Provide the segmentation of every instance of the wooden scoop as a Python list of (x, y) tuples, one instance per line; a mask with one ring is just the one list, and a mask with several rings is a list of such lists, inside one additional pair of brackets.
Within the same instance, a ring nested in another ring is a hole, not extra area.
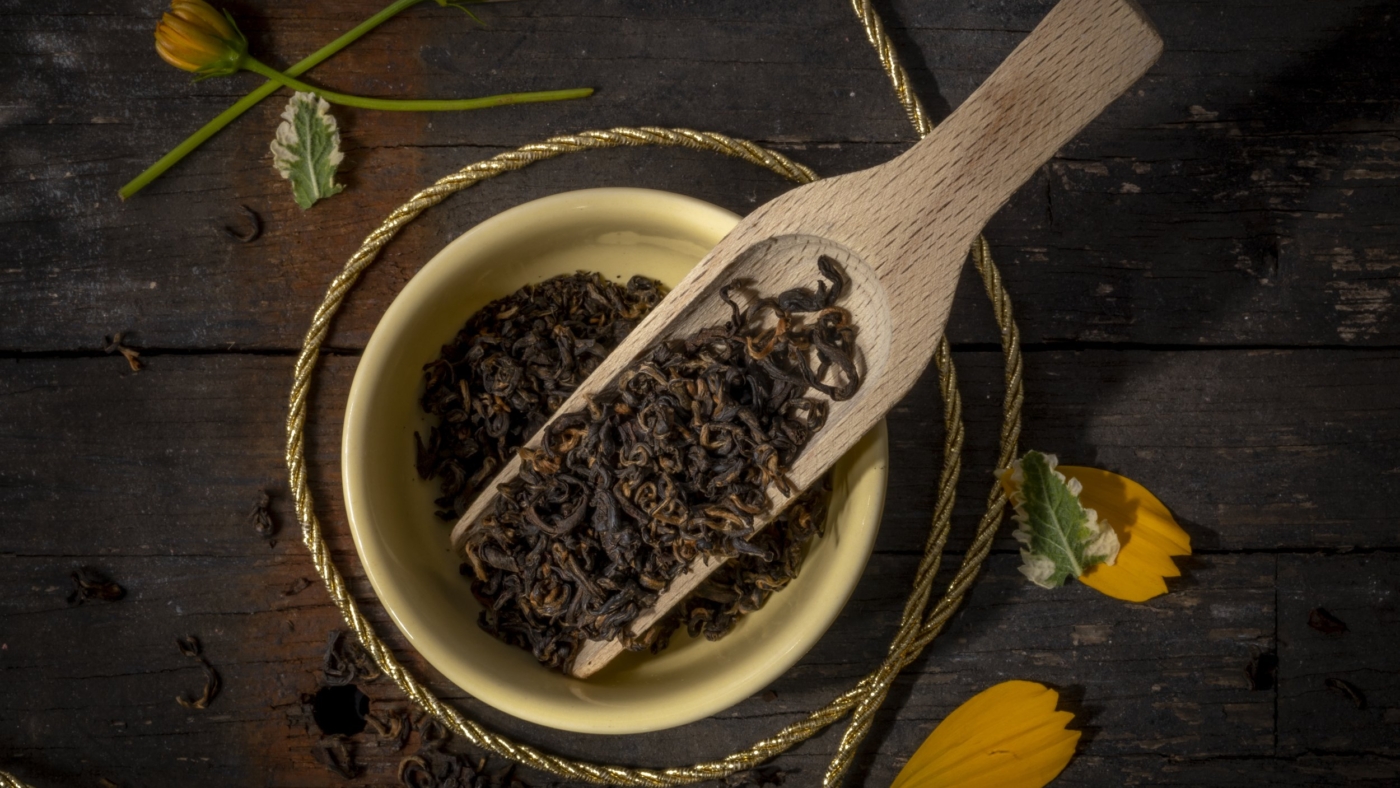
[[(1162, 41), (1133, 0), (1062, 0), (965, 103), (923, 140), (888, 164), (802, 186), (764, 205), (742, 220), (678, 285), (558, 410), (558, 414), (583, 410), (586, 397), (607, 389), (630, 362), (660, 340), (724, 322), (730, 314), (718, 290), (736, 278), (750, 279), (754, 292), (775, 293), (813, 282), (819, 255), (835, 258), (852, 282), (840, 305), (850, 310), (865, 368), (862, 386), (851, 400), (831, 403), (828, 419), (790, 469), (789, 477), (797, 491), (812, 485), (910, 390), (927, 366), (946, 323), (959, 274), (971, 243), (987, 221), (1049, 158), (1148, 70), (1162, 51)], [(723, 562), (701, 560), (674, 579), (653, 608), (634, 621), (631, 632), (643, 633)], [(518, 456), (497, 475), (453, 529), (453, 549), (460, 549), (467, 531), (495, 506), (497, 486), (518, 474)], [(589, 641), (575, 658), (571, 675), (587, 678), (623, 650), (619, 641)], [(786, 500), (770, 488), (771, 513), (778, 512)], [(539, 432), (527, 446), (539, 447)]]

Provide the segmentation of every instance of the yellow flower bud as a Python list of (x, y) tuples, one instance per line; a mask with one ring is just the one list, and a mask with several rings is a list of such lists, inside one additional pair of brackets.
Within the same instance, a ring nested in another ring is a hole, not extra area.
[(168, 63), (178, 68), (197, 74), (200, 79), (215, 76), (225, 76), (235, 74), (243, 64), (247, 50), (247, 42), (227, 12), (221, 13), (202, 0), (172, 0), (171, 11), (164, 14), (155, 31), (157, 53)]

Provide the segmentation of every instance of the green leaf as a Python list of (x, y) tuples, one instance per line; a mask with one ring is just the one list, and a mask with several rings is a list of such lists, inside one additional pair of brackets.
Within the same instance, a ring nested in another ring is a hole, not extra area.
[(1080, 484), (1056, 471), (1057, 460), (1055, 456), (1032, 451), (1012, 464), (1002, 478), (1016, 513), (1014, 518), (1020, 526), (1012, 534), (1023, 546), (1021, 552), (1023, 563), (1019, 570), (1035, 584), (1048, 588), (1062, 586), (1068, 576), (1078, 577), (1098, 563), (1114, 564), (1119, 548), (1118, 536), (1110, 526), (1099, 521), (1095, 510), (1083, 508), (1079, 500)]
[(275, 139), (271, 144), (274, 166), (280, 174), (291, 182), (294, 199), (304, 211), (320, 199), (339, 193), (344, 188), (333, 181), (336, 170), (343, 157), (339, 149), (340, 138), (335, 118), (329, 114), (329, 103), (312, 93), (298, 92), (293, 95), (282, 114), (283, 122), (277, 127)]

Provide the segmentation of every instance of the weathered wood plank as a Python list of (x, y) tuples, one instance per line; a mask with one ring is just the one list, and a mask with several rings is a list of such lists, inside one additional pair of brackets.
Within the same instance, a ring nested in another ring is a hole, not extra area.
[[(1026, 355), (1027, 411), (1023, 445), (1057, 453), (1067, 462), (1108, 468), (1143, 482), (1174, 509), (1200, 550), (1397, 546), (1400, 541), (1388, 503), (1397, 494), (1400, 352), (1295, 351), (1059, 352)], [(0, 382), (0, 505), (20, 528), (5, 529), (3, 551), (28, 555), (62, 555), (81, 544), (83, 553), (153, 554), (170, 548), (207, 555), (243, 555), (249, 551), (245, 515), (261, 486), (282, 490), (285, 399), (292, 360), (286, 356), (151, 356), (147, 370), (132, 375), (120, 358), (9, 360)], [(919, 551), (926, 531), (943, 440), (936, 384), (930, 372), (891, 416), (892, 473), (880, 548), (897, 551)], [(990, 482), (1002, 389), (998, 353), (958, 353), (967, 409), (967, 467), (960, 497), (955, 545), (963, 543), (982, 507)], [(318, 502), (332, 522), (341, 515), (338, 467), (339, 423), (355, 359), (334, 355), (324, 359), (309, 436)], [(291, 521), (284, 496), (278, 503), (284, 520)], [(1000, 547), (1016, 546), (1004, 535)]]
[[(1026, 407), (1022, 446), (1057, 453), (1065, 463), (1107, 468), (1142, 482), (1171, 507), (1200, 550), (1394, 545), (1397, 534), (1388, 502), (1400, 492), (1394, 471), (1400, 464), (1396, 448), (1397, 357), (1387, 351), (1236, 351), (1232, 352), (1059, 351), (1025, 355)], [(916, 551), (932, 500), (930, 481), (941, 447), (936, 391), (929, 375), (891, 417), (893, 465), (883, 544)], [(985, 498), (1000, 420), (1002, 366), (996, 355), (956, 353), (968, 408), (967, 481), (960, 490), (962, 522), (971, 525)], [(1333, 475), (1341, 467), (1356, 471)]]
[[(104, 775), (122, 784), (151, 784), (173, 779), (198, 779), (210, 785), (340, 785), (309, 756), (316, 729), (298, 697), (315, 690), (325, 631), (335, 624), (335, 613), (318, 587), (284, 598), (278, 588), (308, 570), (299, 548), (288, 544), (257, 560), (181, 555), (95, 558), (130, 591), (122, 602), (64, 607), (66, 573), (77, 558), (0, 558), (5, 680), (0, 695), (0, 735), (18, 768), (77, 785)], [(996, 556), (957, 622), (899, 686), (861, 763), (871, 785), (884, 784), (932, 726), (971, 693), (1008, 677), (1030, 678), (1058, 685), (1093, 733), (1084, 755), (1111, 759), (1149, 754), (1193, 759), (1227, 753), (1265, 755), (1272, 746), (1272, 694), (1248, 692), (1240, 669), (1252, 649), (1272, 638), (1274, 556), (1223, 557), (1198, 566), (1191, 587), (1145, 606), (1128, 606), (1077, 585), (1049, 593), (1029, 587), (1015, 570), (1015, 556)], [(545, 731), (467, 702), (467, 708), (505, 730), (577, 756), (647, 764), (709, 758), (770, 732), (826, 700), (875, 665), (896, 623), (898, 606), (914, 569), (914, 556), (879, 556), (841, 620), (805, 661), (773, 686), (778, 700), (750, 699), (720, 716), (673, 731), (631, 737), (594, 737)], [(178, 707), (173, 696), (200, 688), (202, 675), (173, 645), (174, 636), (196, 633), (224, 679), (224, 690), (206, 712)], [(367, 772), (357, 785), (389, 782), (398, 757), (373, 750), (373, 735), (356, 736)], [(813, 772), (831, 755), (836, 735), (829, 732), (778, 765)], [(396, 693), (382, 681), (360, 684), (377, 702), (394, 703)], [(370, 608), (381, 629), (403, 648), (381, 610)], [(435, 687), (459, 701), (462, 694), (428, 673)], [(414, 670), (425, 671), (415, 655), (401, 651)]]
[[(0, 384), (2, 500), (10, 526), (1, 531), (4, 574), (0, 741), (55, 780), (91, 777), (99, 767), (138, 785), (150, 774), (228, 774), (229, 784), (334, 785), (309, 755), (311, 723), (297, 698), (313, 688), (322, 640), (336, 616), (316, 587), (286, 598), (282, 590), (313, 573), (291, 530), (270, 549), (243, 519), (258, 486), (279, 484), (284, 392), (292, 360), (283, 356), (232, 355), (154, 356), (145, 372), (130, 374), (120, 358), (11, 360)], [(1027, 441), (1143, 478), (1175, 506), (1202, 547), (1274, 546), (1270, 523), (1349, 535), (1368, 522), (1351, 499), (1390, 500), (1379, 488), (1395, 419), (1386, 415), (1397, 359), (1392, 352), (1156, 352), (1031, 353), (1027, 383), (1037, 395), (1028, 414)], [(1122, 605), (1077, 586), (1044, 595), (1021, 582), (1012, 554), (999, 554), (958, 623), (900, 687), (864, 762), (870, 785), (882, 784), (928, 729), (971, 690), (1018, 675), (1057, 683), (1084, 705), (1095, 733), (1086, 754), (1107, 759), (1076, 780), (1104, 785), (1165, 757), (1210, 763), (1224, 756), (1273, 757), (1273, 695), (1248, 692), (1242, 669), (1252, 655), (1273, 645), (1274, 555), (1202, 555), (1188, 561), (1174, 593), (1147, 606)], [(775, 685), (780, 701), (751, 700), (734, 712), (663, 737), (607, 740), (545, 732), (470, 703), (468, 707), (493, 723), (565, 751), (649, 764), (662, 751), (679, 759), (708, 757), (755, 738), (824, 700), (873, 665), (893, 628), (925, 519), (939, 436), (927, 379), (915, 403), (895, 414), (895, 485), (876, 563), (843, 620), (804, 663)], [(363, 593), (341, 514), (335, 468), (337, 423), (354, 358), (326, 357), (310, 450), (320, 507), (340, 563)], [(173, 694), (198, 688), (198, 673), (173, 650), (173, 636), (199, 634), (228, 681), (216, 715), (193, 716), (173, 703)], [(66, 609), (67, 572), (81, 563), (96, 563), (131, 589), (123, 602)], [(995, 353), (961, 354), (968, 388), (1000, 376)], [(996, 403), (969, 392), (970, 435), (990, 438)], [(791, 768), (816, 771), (835, 746), (830, 734), (784, 761)], [(1332, 486), (1288, 507), (1295, 485), (1325, 469)], [(1252, 524), (1240, 514), (1271, 496), (1281, 504)], [(973, 510), (986, 482), (976, 474), (963, 498)], [(1352, 476), (1371, 486), (1366, 497), (1340, 482)], [(1311, 724), (1280, 715), (1279, 732)], [(395, 634), (382, 611), (370, 609), (382, 632)], [(275, 506), (285, 528), (291, 525), (284, 495)], [(1291, 762), (1273, 765), (1283, 774), (1307, 775)], [(1357, 752), (1390, 754), (1364, 738)], [(1257, 477), (1235, 470), (1245, 461), (1261, 466)], [(1356, 768), (1387, 768), (1390, 762), (1361, 759)], [(1278, 449), (1296, 442), (1312, 447), (1300, 453)], [(1339, 516), (1358, 519), (1342, 531)]]
[(1400, 780), (1400, 764), (1395, 759), (1380, 757), (1310, 755), (1293, 758), (1252, 758), (1178, 759), (1156, 756), (1104, 759), (1088, 757), (1076, 758), (1055, 782), (1056, 786), (1114, 785), (1119, 786), (1153, 785), (1190, 787), (1205, 786), (1363, 786), (1370, 788), (1387, 788)]
[[(1400, 757), (1400, 654), (1395, 645), (1396, 625), (1400, 620), (1400, 556), (1390, 553), (1339, 556), (1293, 555), (1279, 557), (1279, 751), (1285, 754), (1371, 752)], [(1320, 606), (1345, 623), (1346, 633), (1326, 634), (1308, 626), (1310, 611)], [(1345, 696), (1326, 689), (1325, 681), (1332, 678), (1348, 682), (1361, 692), (1366, 707), (1359, 709)]]
[[(771, 142), (830, 174), (888, 159), (909, 135), (875, 63), (843, 5), (627, 3), (603, 4), (581, 15), (567, 3), (532, 2), (491, 7), (489, 28), (477, 29), (451, 9), (417, 8), (325, 66), (326, 84), (373, 93), (464, 94), (574, 80), (597, 85), (601, 93), (585, 102), (433, 117), (343, 112), (351, 191), (302, 216), (267, 162), (266, 143), (280, 107), (268, 101), (142, 196), (121, 205), (115, 187), (236, 96), (245, 83), (215, 80), (192, 86), (148, 52), (152, 9), (130, 2), (93, 16), (74, 3), (38, 17), (10, 14), (0, 37), (0, 67), (19, 76), (0, 85), (3, 105), (0, 214), (10, 263), (0, 268), (0, 298), (12, 320), (0, 328), (0, 351), (90, 349), (107, 332), (133, 328), (147, 346), (294, 348), (326, 283), (380, 216), (434, 178), (505, 147), (554, 133), (628, 123), (697, 126)], [(1093, 341), (1183, 344), (1393, 344), (1398, 237), (1392, 197), (1400, 169), (1398, 17), (1359, 2), (1301, 3), (1147, 4), (1168, 42), (1168, 53), (1137, 94), (1115, 106), (1005, 209), (989, 230), (1030, 342)], [(742, 211), (784, 188), (775, 178), (703, 155), (639, 151), (542, 166), (540, 176), (509, 176), (510, 185), (461, 198), (401, 239), (359, 295), (367, 306), (339, 323), (335, 343), (358, 347), (400, 284), (442, 243), (476, 221), (523, 200), (565, 189), (621, 183), (679, 190)], [(1049, 6), (1040, 1), (962, 9), (912, 2), (898, 4), (891, 21), (913, 64), (916, 80), (934, 108), (959, 103)], [(308, 51), (327, 27), (376, 6), (364, 0), (326, 19), (305, 8), (254, 4), (240, 10), (256, 46), (281, 54)], [(246, 203), (265, 216), (268, 234), (256, 244), (240, 248), (216, 234)], [(989, 340), (989, 322), (980, 317), (952, 328), (959, 342)], [(968, 279), (959, 302), (978, 306), (977, 287)]]

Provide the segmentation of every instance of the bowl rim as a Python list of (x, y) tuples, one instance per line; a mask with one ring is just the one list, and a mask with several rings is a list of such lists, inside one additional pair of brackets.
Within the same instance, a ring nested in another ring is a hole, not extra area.
[(487, 238), (543, 232), (539, 222), (547, 222), (561, 209), (586, 203), (644, 205), (654, 218), (685, 217), (685, 222), (718, 222), (733, 226), (740, 218), (731, 212), (695, 198), (664, 191), (623, 187), (611, 187), (563, 192), (529, 201), (495, 214), (463, 232), (432, 256), (396, 295), (374, 329), (357, 366), (346, 404), (341, 443), (341, 477), (346, 516), (360, 563), (376, 597), (398, 629), (421, 656), (454, 685), (497, 710), (532, 723), (572, 732), (615, 734), (647, 732), (671, 728), (711, 716), (758, 692), (792, 667), (824, 636), (855, 590), (870, 557), (882, 517), (888, 477), (888, 431), (883, 420), (862, 440), (861, 461), (869, 465), (864, 473), (860, 521), (870, 525), (843, 533), (841, 548), (860, 552), (852, 570), (841, 576), (847, 587), (809, 617), (810, 626), (776, 658), (700, 702), (641, 714), (617, 708), (597, 707), (594, 714), (580, 715), (577, 709), (556, 708), (511, 690), (509, 683), (497, 683), (488, 672), (470, 670), (470, 663), (434, 635), (430, 617), (417, 614), (409, 605), (388, 546), (376, 537), (365, 485), (359, 482), (368, 472), (365, 448), (372, 399), (382, 372), (411, 323), (416, 305), (460, 267), (475, 263), (471, 249)]

